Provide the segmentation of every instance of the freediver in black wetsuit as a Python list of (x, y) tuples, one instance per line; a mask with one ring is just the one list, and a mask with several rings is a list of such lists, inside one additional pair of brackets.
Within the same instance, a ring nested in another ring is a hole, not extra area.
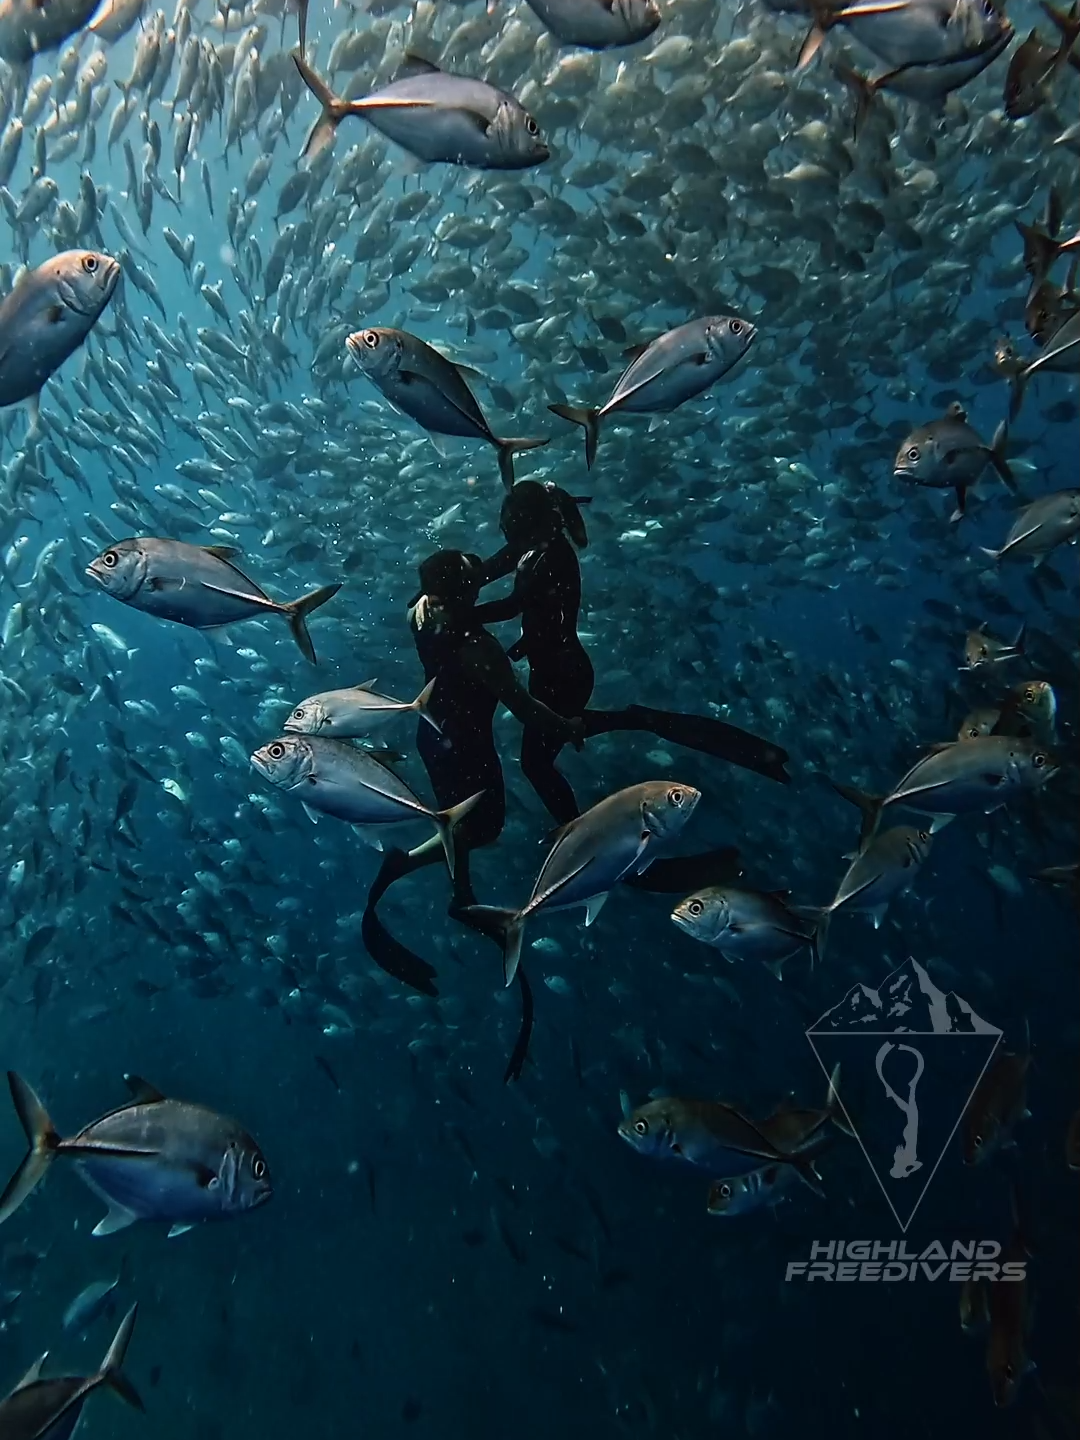
[[(481, 625), (521, 617), (522, 636), (507, 652), (511, 659), (527, 658), (530, 666), (529, 694), (561, 715), (582, 717), (586, 738), (616, 731), (644, 731), (676, 744), (723, 759), (786, 784), (786, 751), (749, 733), (711, 717), (655, 709), (637, 704), (608, 711), (587, 708), (594, 684), (594, 669), (576, 631), (581, 597), (580, 568), (575, 549), (587, 546), (587, 533), (576, 499), (558, 487), (525, 480), (514, 487), (504, 500), (499, 521), (507, 546), (483, 564), (483, 584), (514, 572), (514, 588), (505, 599), (477, 604), (473, 614)], [(572, 788), (554, 765), (565, 741), (552, 729), (542, 730), (526, 723), (521, 744), (521, 770), (558, 824), (566, 824), (580, 813)], [(731, 861), (731, 850), (655, 862), (644, 875), (630, 882), (638, 888), (675, 894), (732, 877), (716, 872), (719, 857)]]
[[(412, 622), (412, 633), (426, 678), (437, 682), (427, 710), (441, 730), (421, 720), (416, 743), (441, 809), (482, 790), (481, 801), (456, 829), (452, 915), (477, 902), (470, 883), (469, 852), (495, 842), (505, 821), (505, 786), (492, 731), (495, 710), (500, 702), (535, 734), (547, 737), (558, 752), (566, 742), (582, 744), (582, 722), (555, 712), (521, 686), (502, 647), (483, 627), (474, 609), (483, 573), (481, 559), (455, 551), (441, 551), (420, 564), (424, 623)], [(409, 873), (442, 860), (441, 846), (424, 843), (412, 851), (389, 850), (369, 893), (361, 932), (369, 952), (381, 967), (424, 993), (435, 994), (433, 968), (394, 939), (376, 917), (376, 905), (389, 886)]]

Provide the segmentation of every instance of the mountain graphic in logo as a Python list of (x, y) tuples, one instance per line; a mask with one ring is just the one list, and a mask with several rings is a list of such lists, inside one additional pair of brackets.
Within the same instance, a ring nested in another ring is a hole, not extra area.
[[(807, 1037), (827, 1077), (839, 1063), (843, 1077), (841, 1106), (901, 1230), (906, 1232), (952, 1140), (974, 1092), (1000, 1040), (1003, 1031), (983, 1020), (961, 996), (938, 989), (923, 966), (910, 957), (876, 988), (859, 983), (807, 1030)], [(852, 1114), (842, 1096), (859, 1096)]]

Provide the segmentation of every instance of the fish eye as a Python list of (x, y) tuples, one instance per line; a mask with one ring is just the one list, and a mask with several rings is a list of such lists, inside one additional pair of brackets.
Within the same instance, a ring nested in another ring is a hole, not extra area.
[(995, 13), (995, 6), (992, 0), (983, 0), (982, 9), (984, 15), (988, 18), (992, 17)]
[(717, 1187), (717, 1192), (720, 1199), (730, 1199), (733, 1193), (731, 1185), (727, 1183), (723, 1183)]
[(983, 1142), (983, 1138), (980, 1134), (976, 1134), (973, 1138), (973, 1147), (977, 1150), (982, 1148)]
[(365, 346), (373, 350), (379, 347), (380, 341), (379, 335), (374, 330), (367, 330), (362, 333), (362, 341)]
[(919, 831), (918, 834), (920, 840), (925, 843), (930, 839), (930, 835), (928, 831)]
[(696, 917), (701, 915), (705, 909), (702, 901), (695, 899), (687, 903), (687, 910), (689, 914)]
[(279, 760), (285, 756), (285, 746), (279, 742), (273, 742), (268, 748), (268, 754), (272, 759)]
[(301, 706), (295, 709), (293, 713), (293, 718), (299, 720), (303, 719), (306, 713), (305, 708)]
[(648, 1123), (644, 1118), (639, 1118), (634, 1123), (633, 1128), (636, 1134), (643, 1136), (647, 1135), (649, 1128)]
[(528, 134), (536, 137), (539, 133), (539, 128), (534, 118), (530, 116), (526, 116), (525, 125)]
[(679, 807), (683, 804), (685, 797), (684, 790), (677, 788), (672, 788), (668, 793), (667, 797), (669, 804), (675, 807)]
[(967, 737), (970, 739), (980, 738), (980, 732), (977, 726), (971, 726), (967, 732)]
[(742, 320), (734, 319), (731, 323), (730, 328), (733, 335), (738, 336), (742, 333), (744, 328)]
[(103, 553), (101, 557), (102, 564), (107, 568), (116, 568), (119, 558), (117, 552), (111, 550)]
[(256, 1156), (253, 1161), (252, 1166), (252, 1174), (256, 1180), (260, 1180), (266, 1176), (267, 1168), (265, 1161), (260, 1156)]
[(1039, 751), (1032, 756), (1032, 762), (1035, 768), (1042, 768), (1047, 764), (1047, 756)]
[(920, 452), (918, 446), (911, 446), (907, 451), (907, 459), (913, 462), (919, 459)]
[(1024, 694), (1024, 698), (1027, 703), (1034, 703), (1037, 697), (1037, 693), (1034, 689), (1028, 688)]
[(99, 262), (96, 256), (92, 254), (85, 254), (82, 259), (82, 267), (86, 273), (93, 274), (99, 268)]

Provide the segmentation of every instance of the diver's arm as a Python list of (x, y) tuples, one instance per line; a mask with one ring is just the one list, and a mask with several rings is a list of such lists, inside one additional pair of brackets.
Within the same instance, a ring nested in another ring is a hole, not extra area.
[(520, 558), (520, 552), (512, 547), (507, 545), (484, 562), (481, 569), (479, 582), (482, 587), (495, 580), (513, 574)]
[(471, 675), (483, 684), (522, 724), (535, 727), (545, 733), (580, 746), (583, 732), (581, 722), (567, 719), (534, 698), (515, 678), (510, 662), (496, 640), (491, 635), (474, 635), (466, 642), (459, 653), (460, 660)]
[(474, 608), (473, 613), (477, 621), (483, 625), (509, 620), (521, 615), (524, 605), (516, 587), (509, 595), (497, 600), (477, 604)]

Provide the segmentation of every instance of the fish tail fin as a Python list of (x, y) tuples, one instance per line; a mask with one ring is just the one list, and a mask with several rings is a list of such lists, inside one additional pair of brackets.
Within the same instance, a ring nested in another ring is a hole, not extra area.
[(1075, 42), (1080, 36), (1080, 5), (1073, 3), (1068, 11), (1061, 11), (1042, 0), (1041, 8), (1062, 36), (1058, 55), (1062, 57), (1069, 55)]
[(428, 706), (436, 685), (436, 680), (432, 679), (423, 689), (413, 703), (415, 708), (422, 718), (440, 734), (442, 733), (442, 728), (429, 712)]
[(860, 834), (860, 850), (869, 840), (876, 833), (885, 797), (871, 794), (856, 787), (840, 783), (826, 777), (830, 785), (840, 796), (859, 808), (863, 818)]
[(520, 963), (525, 920), (520, 912), (500, 907), (478, 905), (465, 908), (461, 913), (473, 922), (476, 927), (497, 940), (503, 948), (504, 978), (505, 985), (509, 986), (515, 978)]
[(8, 1080), (15, 1109), (28, 1141), (30, 1148), (0, 1198), (0, 1223), (10, 1218), (45, 1176), (48, 1167), (61, 1142), (60, 1136), (40, 1100), (31, 1087), (15, 1071), (8, 1071)]
[(830, 27), (830, 18), (826, 10), (822, 7), (811, 5), (814, 16), (813, 22), (801, 45), (795, 68), (796, 73), (806, 68), (816, 56), (824, 41), (827, 31)]
[(833, 67), (835, 74), (854, 96), (856, 108), (853, 123), (853, 138), (857, 140), (868, 116), (875, 96), (880, 86), (880, 81), (870, 80), (849, 67), (836, 63)]
[(435, 813), (433, 817), (446, 857), (450, 875), (453, 880), (455, 872), (454, 833), (458, 825), (476, 806), (486, 792), (480, 791), (455, 805)]
[(832, 913), (828, 907), (822, 907), (815, 918), (811, 946), (814, 965), (819, 964), (823, 961), (827, 945)]
[(293, 636), (302, 654), (313, 664), (317, 663), (316, 656), (306, 622), (308, 615), (329, 601), (341, 589), (341, 584), (337, 583), (327, 586), (321, 587), (285, 605), (286, 616)]
[(825, 1110), (834, 1126), (851, 1138), (857, 1138), (841, 1102), (839, 1089), (841, 1066), (838, 1062), (834, 1067), (830, 1077), (825, 1106)]
[(497, 449), (500, 474), (506, 491), (512, 490), (515, 481), (513, 459), (515, 454), (545, 446), (550, 443), (549, 437), (539, 438), (494, 438)]
[(990, 448), (989, 457), (992, 464), (1002, 480), (1014, 494), (1018, 492), (1015, 477), (1005, 457), (1005, 452), (1008, 441), (1008, 421), (1002, 420), (998, 425), (995, 431)]
[[(338, 126), (344, 118), (352, 112), (353, 107), (335, 94), (327, 83), (305, 60), (302, 43), (300, 49), (292, 52), (292, 57), (299, 73), (308, 89), (320, 103), (321, 113), (308, 135), (301, 153), (301, 158), (313, 159), (333, 141)], [(306, 17), (302, 17), (303, 24), (306, 31)]]
[(135, 1409), (145, 1413), (145, 1407), (136, 1389), (123, 1372), (122, 1367), (134, 1327), (138, 1308), (135, 1303), (123, 1319), (104, 1359), (97, 1379), (98, 1383), (106, 1385)]
[(582, 426), (585, 430), (585, 448), (587, 468), (591, 469), (595, 458), (598, 444), (600, 415), (599, 410), (560, 404), (548, 406), (549, 410), (561, 418)]

